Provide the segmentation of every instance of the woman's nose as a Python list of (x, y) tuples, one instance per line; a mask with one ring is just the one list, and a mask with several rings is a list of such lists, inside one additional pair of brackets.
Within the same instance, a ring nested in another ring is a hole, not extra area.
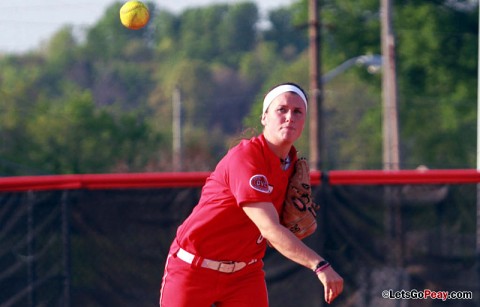
[(291, 112), (287, 112), (285, 115), (285, 121), (291, 122), (293, 118), (293, 113)]

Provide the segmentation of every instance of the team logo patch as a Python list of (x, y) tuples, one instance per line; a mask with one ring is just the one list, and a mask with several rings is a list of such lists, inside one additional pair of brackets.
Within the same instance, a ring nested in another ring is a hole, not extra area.
[(265, 193), (270, 193), (271, 191), (267, 178), (263, 175), (258, 174), (253, 176), (250, 179), (250, 186), (255, 190)]

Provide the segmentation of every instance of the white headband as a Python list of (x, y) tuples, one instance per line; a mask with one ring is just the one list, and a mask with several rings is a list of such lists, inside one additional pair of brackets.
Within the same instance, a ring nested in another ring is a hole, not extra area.
[(296, 86), (288, 84), (283, 84), (285, 85), (280, 85), (271, 90), (265, 97), (264, 99), (263, 106), (263, 113), (261, 114), (265, 113), (269, 106), (275, 98), (281, 94), (288, 92), (293, 92), (300, 96), (304, 102), (305, 104), (306, 110), (307, 108), (307, 99), (302, 91)]

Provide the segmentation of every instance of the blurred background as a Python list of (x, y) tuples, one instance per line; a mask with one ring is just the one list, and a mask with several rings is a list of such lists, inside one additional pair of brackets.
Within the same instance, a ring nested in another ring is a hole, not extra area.
[[(162, 2), (147, 2), (152, 16), (147, 28), (137, 31), (128, 30), (119, 23), (120, 2), (110, 2), (91, 24), (64, 23), (50, 35), (26, 50), (16, 51), (15, 45), (1, 43), (0, 70), (0, 176), (38, 174), (96, 173), (212, 170), (219, 158), (250, 128), (261, 130), (259, 122), (263, 94), (274, 84), (288, 80), (301, 84), (315, 98), (310, 79), (309, 13), (307, 1), (295, 1), (267, 10), (256, 3), (247, 1), (186, 6), (183, 10), (169, 11)], [(474, 1), (432, 1), (392, 2), (391, 21), (395, 42), (395, 69), (400, 161), (398, 166), (409, 170), (424, 165), (430, 168), (474, 168), (476, 160), (476, 121), (477, 39), (478, 3)], [(376, 60), (382, 54), (380, 0), (349, 1), (337, 0), (319, 2), (319, 69), (322, 76), (335, 71), (322, 85), (323, 144), (322, 169), (380, 169), (384, 168), (382, 128), (382, 66), (353, 60), (366, 55)], [(10, 30), (22, 29), (28, 24), (31, 31), (42, 24), (21, 22), (25, 4), (20, 4), (0, 25)], [(42, 15), (47, 21), (50, 12), (69, 12), (63, 16), (75, 20), (77, 14), (68, 10), (71, 3), (65, 0)], [(306, 127), (304, 137), (296, 144), (301, 154), (310, 158), (309, 131)], [(71, 5), (87, 16), (92, 6)], [(5, 10), (18, 5), (4, 3)], [(176, 113), (171, 106), (180, 106)]]

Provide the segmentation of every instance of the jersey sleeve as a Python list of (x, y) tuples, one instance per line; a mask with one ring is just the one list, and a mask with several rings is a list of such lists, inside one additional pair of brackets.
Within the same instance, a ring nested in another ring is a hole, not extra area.
[(249, 144), (252, 146), (241, 146), (237, 151), (233, 152), (229, 160), (227, 171), (227, 183), (229, 187), (239, 206), (247, 202), (271, 202), (271, 187), (268, 181), (268, 165), (261, 147), (254, 144)]

